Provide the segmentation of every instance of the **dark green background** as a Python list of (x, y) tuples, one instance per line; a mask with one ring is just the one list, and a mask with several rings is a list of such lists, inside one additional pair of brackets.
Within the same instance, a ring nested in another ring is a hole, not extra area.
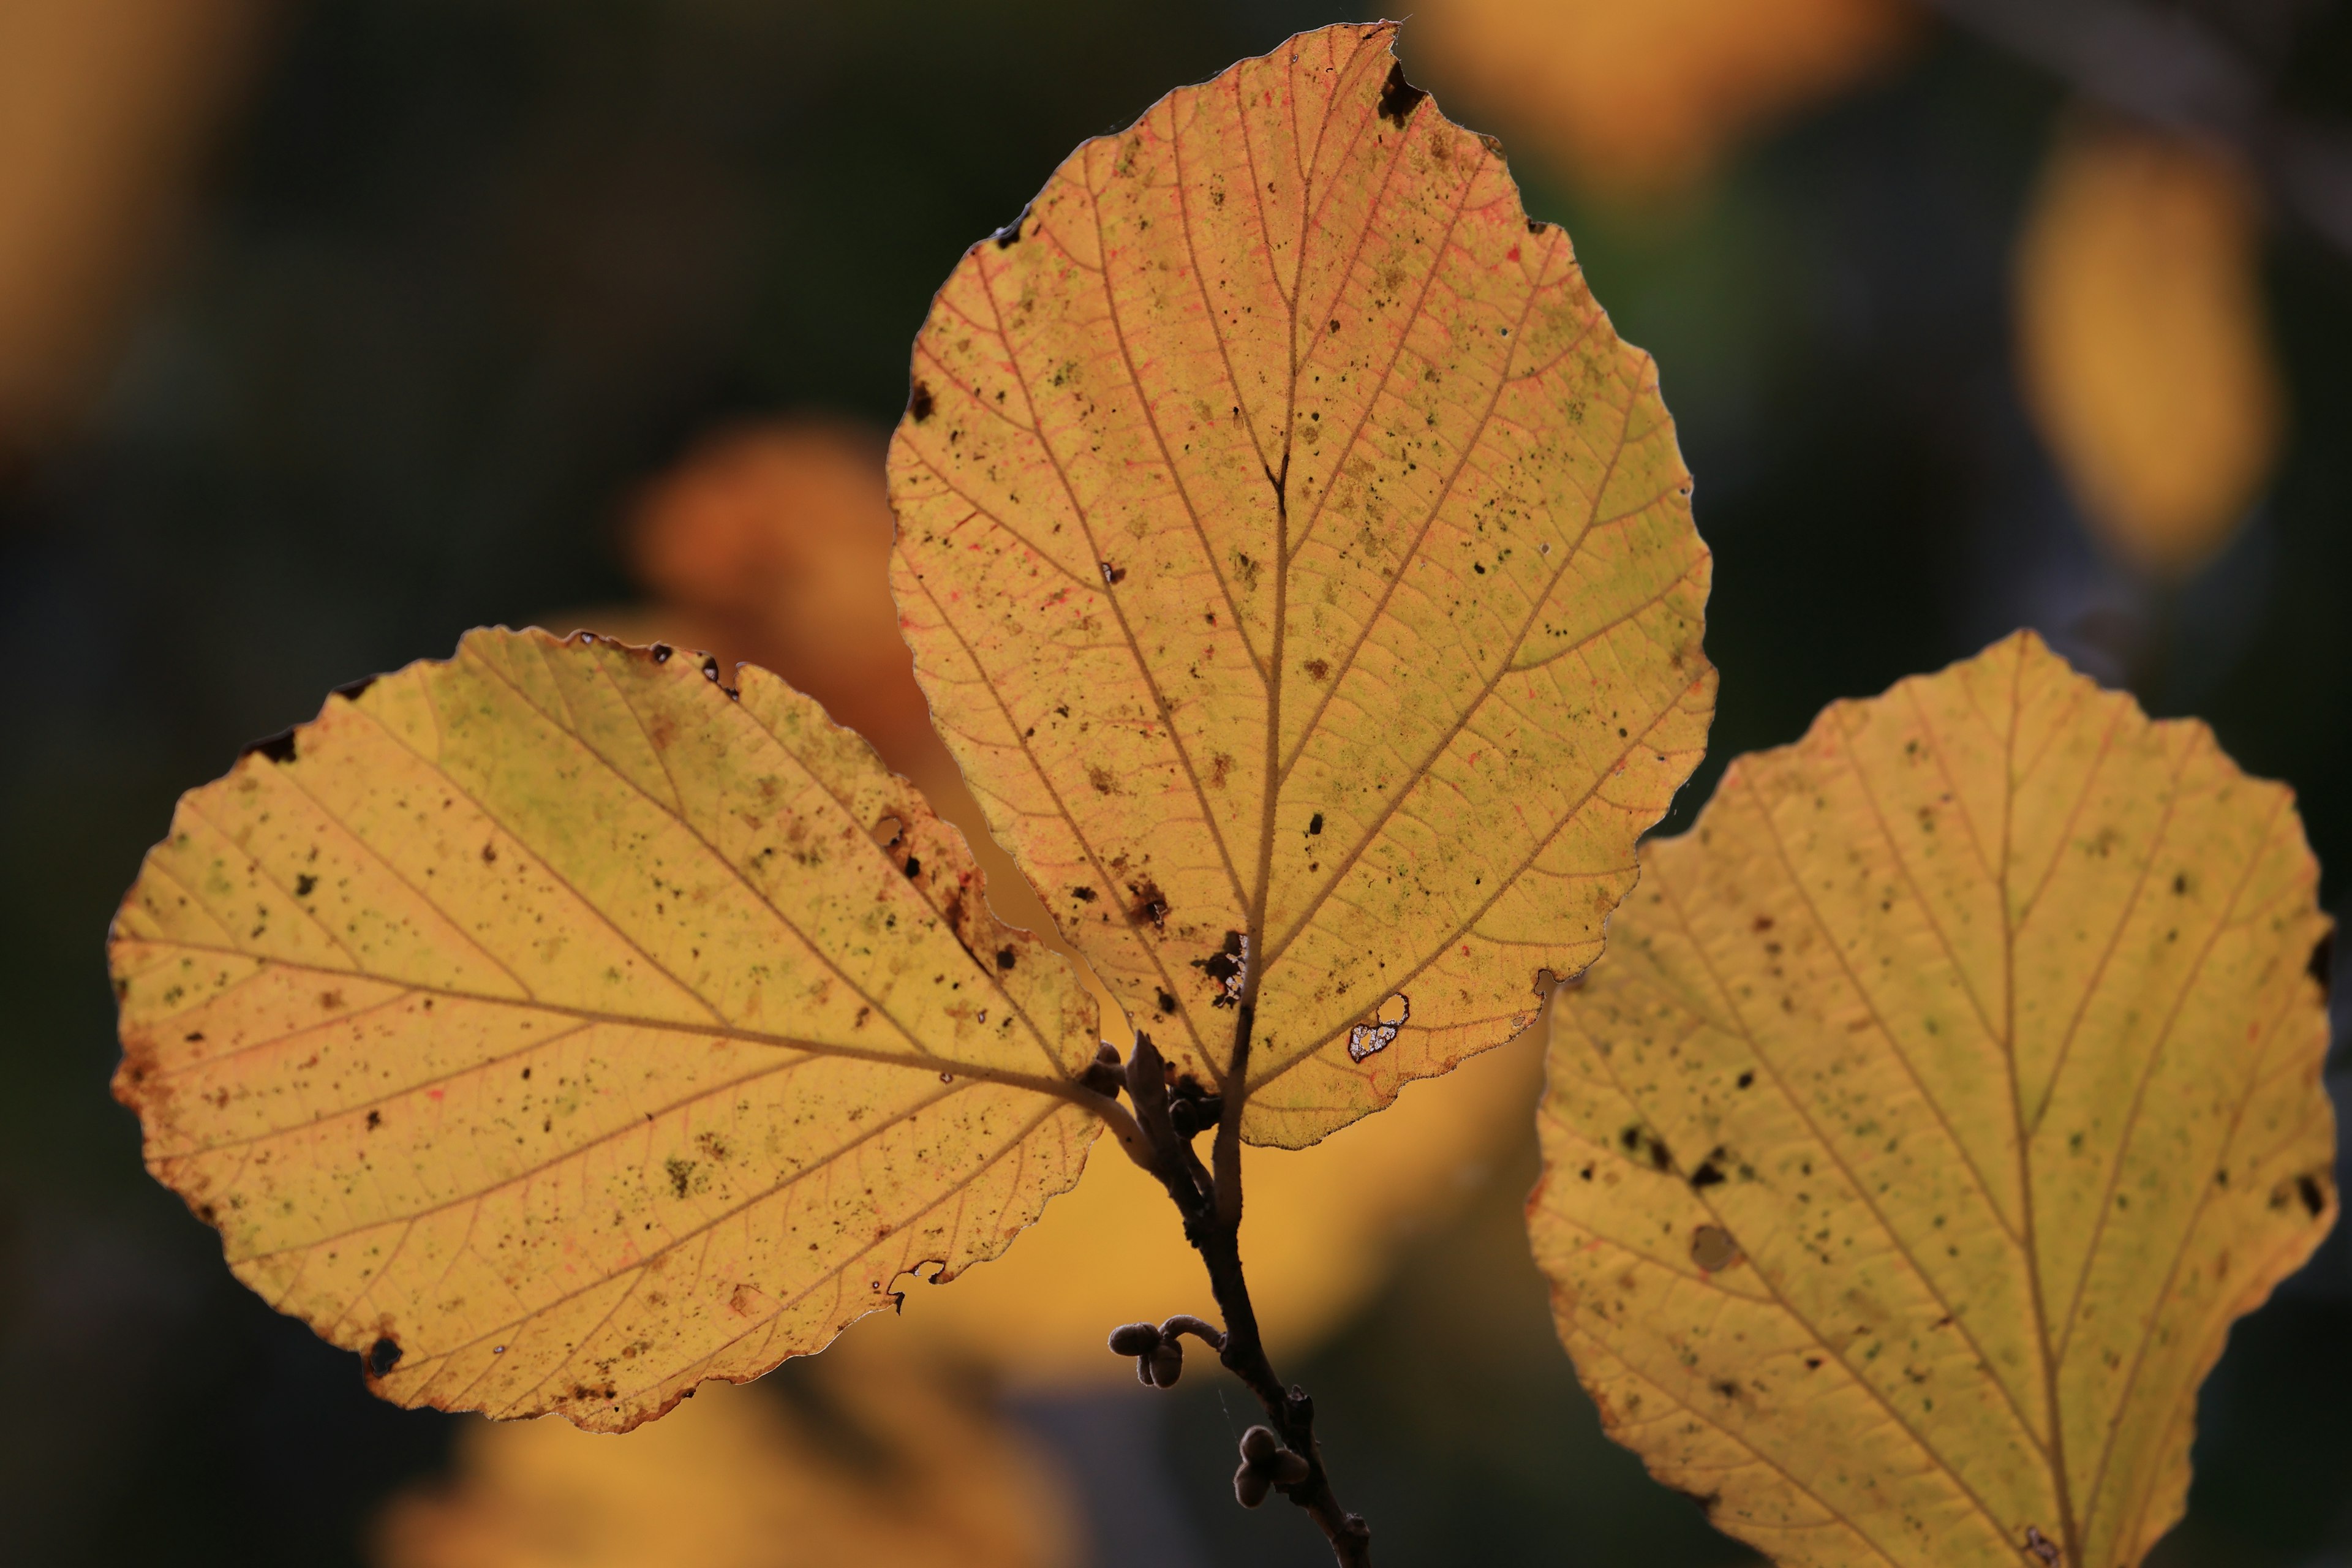
[[(463, 628), (625, 595), (611, 528), (623, 500), (696, 436), (736, 416), (814, 407), (895, 418), (913, 332), (962, 247), (1010, 219), (1076, 141), (1129, 121), (1161, 91), (1346, 12), (1310, 4), (765, 4), (709, 0), (321, 0), (293, 8), (207, 176), (199, 220), (138, 325), (85, 436), (0, 479), (0, 1557), (16, 1563), (331, 1564), (357, 1559), (360, 1524), (390, 1489), (442, 1462), (453, 1421), (374, 1404), (353, 1363), (233, 1284), (213, 1236), (141, 1172), (135, 1125), (105, 1092), (116, 1054), (100, 950), (107, 919), (180, 790), (220, 773), (241, 742), (310, 716), (329, 687), (449, 647)], [(1718, 564), (1707, 645), (1724, 675), (1713, 755), (1677, 813), (1706, 795), (1724, 757), (1793, 738), (1822, 704), (1962, 657), (2021, 623), (2163, 712), (2200, 712), (2249, 769), (2293, 782), (2339, 910), (2352, 854), (2352, 261), (2289, 223), (2271, 235), (2265, 284), (2296, 425), (2274, 486), (2227, 556), (2168, 603), (2101, 562), (2018, 410), (2009, 354), (2008, 247), (2064, 90), (1982, 44), (1938, 34), (1908, 70), (1752, 146), (1705, 197), (1642, 217), (1587, 210), (1524, 167), (1530, 208), (1565, 222), (1620, 329), (1657, 354)], [(1343, 1492), (1373, 1517), (1385, 1563), (1705, 1563), (1738, 1553), (1601, 1437), (1549, 1330), (1516, 1216), (1533, 1156), (1507, 1151), (1462, 1225), (1420, 1242), (1393, 1289), (1297, 1376), (1316, 1389)], [(2168, 1564), (2352, 1562), (2352, 1265), (2340, 1240), (2239, 1331), (2206, 1396), (2190, 1523), (2163, 1549)], [(1020, 1413), (1083, 1467), (1105, 1563), (1316, 1563), (1321, 1543), (1289, 1510), (1244, 1516), (1227, 1500), (1235, 1393), (1197, 1373), (1174, 1398), (1033, 1402)], [(2315, 8), (2288, 90), (2340, 112), (2352, 66), (2344, 6)]]

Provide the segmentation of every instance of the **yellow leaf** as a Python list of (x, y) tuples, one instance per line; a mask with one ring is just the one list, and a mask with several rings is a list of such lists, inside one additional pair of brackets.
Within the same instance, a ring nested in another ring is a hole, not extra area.
[(2068, 134), (2054, 152), (2020, 240), (2016, 267), (2020, 363), (2026, 401), (2038, 427), (2094, 530), (2126, 562), (2158, 577), (2182, 579), (2210, 560), (2229, 539), (2268, 476), (2279, 446), (2284, 401), (2260, 300), (2255, 202), (2241, 173), (2221, 156), (2158, 134), (2103, 127)]
[(715, 435), (653, 484), (634, 510), (626, 542), (638, 579), (695, 626), (695, 634), (675, 641), (718, 654), (725, 668), (747, 661), (775, 673), (869, 740), (890, 765), (927, 784), (908, 763), (911, 756), (943, 756), (890, 602), (887, 569), (894, 524), (884, 483), (882, 435), (860, 424), (803, 417), (745, 426)]
[(1081, 146), (1015, 225), (971, 249), (941, 291), (916, 347), (911, 403), (892, 446), (896, 595), (933, 711), (996, 833), (1111, 991), (1180, 1069), (1223, 1084), (1246, 1041), (1247, 1138), (1297, 1148), (1531, 1022), (1543, 973), (1575, 973), (1599, 952), (1603, 920), (1633, 879), (1634, 837), (1658, 818), (1701, 752), (1715, 682), (1699, 646), (1710, 562), (1690, 522), (1688, 484), (1649, 359), (1615, 338), (1557, 228), (1529, 222), (1493, 145), (1445, 121), (1394, 65), (1384, 25), (1327, 28), (1165, 99), (1129, 132)]
[(397, 1402), (518, 1415), (555, 1410), (593, 1429), (626, 1429), (708, 1377), (751, 1378), (889, 1301), (898, 1275), (931, 1264), (947, 1276), (992, 1255), (1077, 1176), (1097, 1121), (1075, 1079), (1095, 1048), (1095, 1011), (1065, 963), (990, 915), (964, 843), (856, 739), (771, 675), (746, 668), (740, 700), (718, 683), (716, 662), (530, 633), (478, 632), (446, 663), (421, 663), (331, 700), (318, 721), (247, 753), (226, 778), (189, 794), (124, 904), (111, 942), (126, 1056), (115, 1086), (145, 1122), (149, 1167), (221, 1230), (234, 1271), (273, 1305), (366, 1357), (378, 1391)]
[(165, 271), (163, 260), (181, 237), (218, 122), (242, 101), (248, 73), (272, 37), (272, 7), (254, 0), (13, 0), (0, 9), (0, 461), (21, 462), (80, 423), (121, 354), (131, 315)]
[(2318, 1077), (2328, 1034), (2320, 989), (2305, 970), (2327, 923), (2315, 906), (2316, 870), (2285, 787), (2246, 778), (2196, 721), (2153, 722), (2020, 633), (1965, 663), (1826, 710), (1799, 744), (1737, 760), (1692, 833), (1646, 847), (1640, 891), (1620, 916), (1609, 959), (1560, 1012), (1541, 1122), (1547, 1168), (1529, 1220), (1561, 1331), (1612, 1431), (1668, 1481), (1714, 1499), (1713, 1522), (1787, 1564), (2132, 1564), (2181, 1512), (2197, 1390), (2231, 1324), (2309, 1255), (2334, 1218), (2332, 1114)]
[(1433, 76), (1495, 113), (1538, 153), (1585, 187), (1620, 197), (1654, 195), (1688, 184), (1707, 173), (1738, 137), (1881, 70), (1904, 55), (1919, 30), (1917, 8), (1898, 0), (1430, 0), (1416, 8), (1409, 41)]
[(937, 1372), (865, 1355), (840, 1369), (826, 1356), (810, 1397), (790, 1404), (757, 1392), (717, 1384), (625, 1445), (578, 1431), (560, 1419), (468, 1426), (458, 1439), (454, 1482), (414, 1489), (396, 1498), (377, 1527), (378, 1568), (819, 1568), (878, 1561), (912, 1568), (1060, 1568), (1077, 1559), (1073, 1503), (1056, 1475), (1015, 1431), (949, 1394)]

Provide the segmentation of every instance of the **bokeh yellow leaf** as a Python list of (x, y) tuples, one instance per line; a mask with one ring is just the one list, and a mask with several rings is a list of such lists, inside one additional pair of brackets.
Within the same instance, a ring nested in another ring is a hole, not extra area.
[(1073, 1501), (1060, 1478), (1017, 1432), (952, 1392), (952, 1380), (894, 1356), (838, 1358), (855, 1341), (824, 1359), (798, 1401), (719, 1384), (624, 1444), (577, 1430), (560, 1419), (467, 1426), (457, 1444), (455, 1478), (400, 1494), (378, 1524), (374, 1561), (383, 1568), (826, 1568), (866, 1561), (919, 1568), (1065, 1568), (1077, 1560)]
[(891, 766), (913, 778), (940, 804), (919, 764), (934, 755), (944, 762), (890, 599), (887, 571), (894, 525), (883, 478), (882, 433), (851, 421), (801, 416), (723, 430), (650, 485), (633, 510), (625, 543), (637, 577), (671, 613), (691, 621), (691, 630), (666, 640), (717, 654), (725, 668), (746, 661), (780, 675), (869, 741)]
[(2223, 156), (2158, 133), (2102, 125), (2077, 127), (2058, 142), (2019, 240), (2015, 279), (2021, 375), (2029, 411), (2094, 531), (2128, 563), (2161, 578), (2182, 579), (2212, 558), (2235, 530), (2267, 478), (2280, 445), (2284, 397), (2272, 355), (2260, 293), (2257, 204), (2242, 173)]
[[(1439, 1079), (1410, 1085), (1392, 1105), (1305, 1150), (1253, 1150), (1241, 1241), (1257, 1322), (1278, 1365), (1314, 1348), (1385, 1284), (1403, 1247), (1445, 1223), (1525, 1134), (1537, 1090), (1543, 1031), (1539, 1027)], [(1133, 1362), (1106, 1352), (1103, 1335), (1111, 1325), (1185, 1311), (1219, 1320), (1204, 1271), (1162, 1190), (1108, 1140), (1097, 1143), (1077, 1188), (1052, 1204), (1014, 1250), (939, 1291), (911, 1288), (893, 1332), (998, 1368), (1009, 1382), (1028, 1387), (1135, 1386)]]
[(1077, 1176), (1097, 1122), (1075, 1080), (1096, 1047), (1095, 1011), (1065, 961), (992, 917), (961, 837), (813, 702), (756, 668), (730, 693), (711, 662), (541, 633), (476, 632), (448, 663), (422, 662), (331, 700), (318, 721), (249, 752), (226, 778), (189, 794), (118, 915), (111, 947), (125, 1051), (116, 1092), (143, 1118), (150, 1168), (222, 1231), (231, 1268), (266, 1300), (365, 1356), (377, 1390), (396, 1402), (520, 1415), (556, 1410), (593, 1429), (626, 1429), (708, 1377), (751, 1378), (889, 1301), (899, 1274), (990, 1258)]
[(1428, 0), (1415, 7), (1407, 42), (1433, 78), (1497, 117), (1512, 138), (1588, 190), (1620, 197), (1655, 196), (1703, 177), (1739, 137), (1811, 101), (1846, 88), (1900, 59), (1919, 31), (1919, 10), (1906, 0)]
[(162, 271), (223, 111), (231, 108), (271, 32), (268, 0), (14, 0), (0, 8), (0, 461), (15, 462), (63, 434), (84, 415), (108, 374), (141, 288)]
[(1633, 879), (1633, 838), (1658, 818), (1701, 752), (1715, 682), (1699, 646), (1710, 562), (1691, 524), (1687, 480), (1648, 357), (1616, 339), (1557, 228), (1529, 222), (1493, 144), (1446, 121), (1396, 68), (1383, 25), (1325, 28), (1163, 100), (1129, 131), (1082, 145), (1014, 226), (972, 247), (942, 290), (917, 343), (910, 405), (892, 446), (896, 595), (934, 714), (996, 833), (1112, 993), (1180, 1069), (1223, 1083), (1249, 1020), (1245, 1137), (1297, 1148), (1532, 1022), (1543, 972), (1577, 973), (1599, 952), (1603, 920)]
[(2318, 1077), (2328, 1035), (2321, 988), (2305, 970), (2327, 928), (2290, 791), (2244, 776), (2196, 721), (2153, 722), (2021, 634), (1937, 675), (1903, 681), (1881, 699), (1833, 704), (1797, 745), (1739, 758), (1690, 834), (1652, 845), (1605, 961), (1560, 1011), (1540, 1122), (1547, 1166), (1529, 1220), (1561, 1331), (1612, 1431), (1668, 1481), (1713, 1499), (1713, 1521), (1786, 1564), (2126, 1565), (2137, 1562), (2182, 1510), (2197, 1390), (2232, 1323), (2309, 1255), (2334, 1219), (2332, 1112)]

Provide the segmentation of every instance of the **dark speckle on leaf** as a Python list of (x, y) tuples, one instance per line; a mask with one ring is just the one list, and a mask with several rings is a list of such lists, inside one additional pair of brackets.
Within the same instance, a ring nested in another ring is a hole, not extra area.
[(673, 656), (675, 650), (668, 645), (661, 643), (653, 644), (650, 650), (653, 660), (658, 665), (666, 664)]
[(1151, 878), (1146, 877), (1136, 882), (1129, 882), (1129, 889), (1134, 900), (1129, 910), (1130, 919), (1139, 924), (1148, 923), (1163, 931), (1170, 906), (1167, 899)]
[(276, 763), (289, 763), (296, 760), (297, 749), (295, 731), (289, 729), (249, 743), (240, 751), (240, 756), (257, 753)]
[(908, 412), (917, 423), (923, 423), (932, 416), (935, 406), (933, 396), (927, 384), (919, 381), (914, 385), (908, 405)]
[(299, 898), (308, 898), (315, 889), (317, 879), (313, 875), (307, 873), (297, 874), (294, 889), (295, 896)]
[(1671, 1170), (1675, 1163), (1671, 1151), (1662, 1139), (1638, 1124), (1624, 1128), (1620, 1135), (1620, 1143), (1628, 1155), (1646, 1160), (1653, 1169), (1662, 1172)]
[(403, 1355), (402, 1347), (389, 1336), (377, 1338), (364, 1357), (369, 1375), (378, 1379), (384, 1377), (396, 1366)]
[(2307, 1173), (2296, 1177), (2297, 1194), (2309, 1214), (2315, 1219), (2326, 1210), (2326, 1195), (2318, 1182), (2313, 1175)]
[(1418, 103), (1427, 96), (1425, 91), (1413, 86), (1406, 79), (1401, 63), (1392, 63), (1380, 97), (1379, 110), (1381, 117), (1402, 128)]
[(999, 950), (995, 955), (995, 962), (1000, 971), (1011, 971), (1015, 967), (1016, 954), (1013, 947), (1007, 946)]
[(919, 858), (910, 856), (906, 858), (903, 868), (904, 873), (909, 879), (916, 877), (920, 873), (921, 866)]

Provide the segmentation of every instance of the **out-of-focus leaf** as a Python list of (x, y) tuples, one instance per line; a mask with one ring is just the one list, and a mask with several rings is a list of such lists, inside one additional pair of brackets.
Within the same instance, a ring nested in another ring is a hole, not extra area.
[(1543, 974), (1580, 971), (1633, 874), (1633, 847), (1700, 755), (1715, 681), (1699, 645), (1710, 562), (1691, 524), (1687, 480), (1649, 359), (1615, 338), (1557, 228), (1528, 221), (1493, 144), (1446, 121), (1395, 66), (1384, 25), (1325, 28), (1165, 99), (1130, 130), (1080, 147), (1018, 221), (966, 254), (924, 325), (890, 467), (900, 530), (893, 582), (926, 694), (992, 827), (1095, 970), (1180, 1069), (1223, 1084), (1246, 1038), (1247, 1138), (1302, 1147), (1528, 1025)]
[(1541, 1123), (1547, 1168), (1529, 1220), (1561, 1331), (1612, 1431), (1665, 1480), (1712, 1499), (1713, 1522), (1788, 1564), (2133, 1564), (2181, 1512), (2197, 1391), (2233, 1322), (2310, 1254), (2335, 1217), (2333, 1118), (2318, 1076), (2328, 1036), (2321, 987), (2305, 971), (2327, 929), (2290, 791), (2244, 776), (2196, 721), (2153, 722), (2021, 634), (1939, 674), (1904, 681), (1880, 699), (1832, 705), (1798, 745), (1739, 758), (1690, 834), (1645, 847), (1641, 889), (1621, 914), (1608, 959), (1560, 1011)]
[(1500, 121), (1509, 136), (1584, 188), (1621, 198), (1653, 196), (1686, 185), (1706, 174), (1741, 136), (1816, 100), (1843, 89), (1901, 59), (1918, 31), (1917, 8), (1903, 0), (1429, 0), (1415, 8), (1407, 43), (1433, 77)]
[(2266, 479), (2280, 444), (2284, 396), (2270, 349), (2258, 286), (2257, 207), (2242, 173), (2222, 156), (2156, 133), (2105, 127), (2078, 130), (2059, 141), (2020, 240), (2016, 271), (2020, 362), (2028, 409), (2094, 530), (2127, 563), (2164, 579), (2184, 578), (2221, 550)]
[(682, 645), (709, 649), (730, 668), (736, 662), (756, 663), (821, 702), (835, 720), (864, 734), (893, 766), (915, 775), (903, 758), (926, 751), (942, 757), (890, 599), (887, 575), (893, 525), (884, 479), (881, 433), (845, 421), (798, 418), (739, 428), (710, 438), (650, 488), (635, 507), (625, 542), (636, 574), (667, 608), (691, 618), (698, 635)]
[(220, 110), (231, 100), (263, 32), (264, 0), (14, 0), (0, 8), (0, 459), (56, 436), (100, 379), (118, 317), (158, 253), (157, 234), (169, 228)]
[[(1401, 1247), (1447, 1221), (1525, 1131), (1537, 1093), (1542, 1030), (1536, 1029), (1439, 1079), (1411, 1086), (1392, 1105), (1306, 1150), (1253, 1150), (1242, 1238), (1255, 1315), (1278, 1363), (1312, 1348), (1383, 1286)], [(1007, 1378), (1030, 1386), (1134, 1385), (1133, 1363), (1105, 1352), (1103, 1333), (1110, 1325), (1186, 1310), (1218, 1319), (1202, 1268), (1159, 1186), (1108, 1142), (1099, 1142), (1078, 1187), (1054, 1203), (1017, 1248), (940, 1291), (911, 1288), (898, 1330), (914, 1341), (944, 1341), (958, 1354), (998, 1366)]]
[(995, 1253), (1078, 1174), (1097, 1124), (1074, 1080), (1095, 1048), (1095, 1010), (1063, 960), (992, 917), (962, 840), (857, 739), (772, 675), (747, 668), (740, 698), (719, 684), (716, 662), (529, 633), (478, 632), (449, 663), (421, 663), (331, 700), (318, 721), (249, 752), (226, 778), (188, 795), (118, 915), (111, 951), (126, 1051), (116, 1091), (144, 1121), (150, 1168), (222, 1231), (231, 1268), (268, 1301), (365, 1356), (376, 1389), (396, 1402), (520, 1415), (556, 1410), (592, 1428), (625, 1430), (709, 1377), (751, 1378), (889, 1301), (898, 1275), (932, 1264), (945, 1276)]
[(936, 1373), (894, 1357), (855, 1356), (842, 1368), (829, 1356), (797, 1403), (721, 1384), (709, 1387), (658, 1425), (616, 1444), (555, 1420), (469, 1426), (459, 1438), (454, 1480), (400, 1495), (378, 1524), (375, 1559), (380, 1568), (793, 1568), (881, 1562), (909, 1568), (1064, 1568), (1076, 1560), (1074, 1507), (1058, 1478), (1017, 1432), (959, 1398)]

